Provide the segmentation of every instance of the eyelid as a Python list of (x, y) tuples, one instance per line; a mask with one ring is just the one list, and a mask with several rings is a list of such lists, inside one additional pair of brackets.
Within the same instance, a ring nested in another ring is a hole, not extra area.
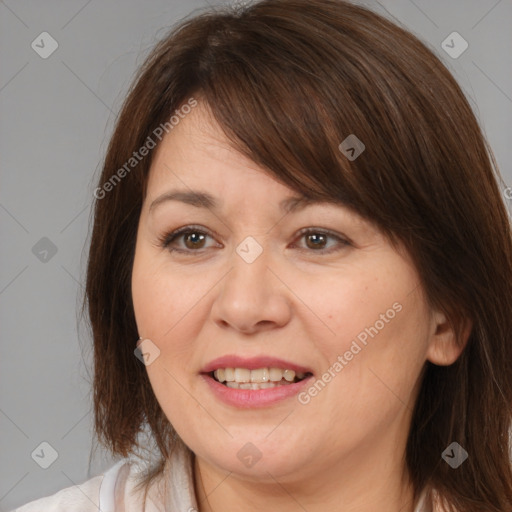
[[(187, 225), (165, 233), (158, 239), (160, 246), (172, 252), (178, 252), (190, 254), (196, 253), (200, 255), (207, 249), (203, 248), (197, 250), (189, 249), (169, 248), (170, 244), (185, 234), (192, 232), (203, 234), (216, 239), (219, 235), (204, 227), (199, 225)], [(341, 250), (344, 247), (353, 245), (352, 241), (346, 236), (325, 228), (321, 228), (312, 226), (300, 229), (296, 234), (292, 243), (292, 247), (296, 246), (296, 241), (305, 235), (312, 234), (318, 234), (326, 236), (336, 240), (341, 247), (328, 249), (319, 249), (317, 250), (299, 247), (298, 249), (304, 252), (327, 254)]]
[[(213, 238), (220, 236), (219, 235), (199, 225), (195, 225), (187, 225), (177, 229), (170, 232), (166, 232), (158, 238), (159, 243), (162, 247), (167, 248), (172, 242), (180, 237), (180, 236), (189, 232), (195, 232), (203, 234), (209, 236)], [(200, 250), (194, 251), (179, 249), (173, 249), (182, 252), (200, 252)]]
[[(313, 226), (313, 227), (302, 228), (297, 234), (295, 240), (299, 239), (305, 235), (310, 234), (319, 234), (327, 236), (336, 240), (340, 243), (342, 247), (347, 246), (352, 246), (353, 244), (351, 240), (346, 236), (333, 231), (326, 228), (318, 228)], [(329, 249), (317, 250), (317, 251), (309, 249), (298, 249), (313, 253), (317, 252), (321, 254), (328, 254), (334, 252), (341, 249)]]

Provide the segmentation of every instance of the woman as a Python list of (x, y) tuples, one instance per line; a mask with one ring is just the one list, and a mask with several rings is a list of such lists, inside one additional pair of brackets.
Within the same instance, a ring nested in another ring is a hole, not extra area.
[[(104, 475), (28, 505), (18, 510), (162, 510), (171, 511), (291, 510), (508, 512), (512, 506), (512, 479), (508, 435), (511, 422), (512, 243), (510, 222), (501, 199), (495, 162), (462, 91), (441, 62), (416, 38), (375, 13), (339, 0), (266, 0), (232, 13), (206, 13), (184, 22), (156, 47), (142, 67), (124, 105), (109, 147), (96, 196), (86, 295), (95, 346), (94, 403), (97, 435), (112, 452), (125, 458)], [(144, 427), (150, 431), (158, 458), (142, 470), (132, 459)]]

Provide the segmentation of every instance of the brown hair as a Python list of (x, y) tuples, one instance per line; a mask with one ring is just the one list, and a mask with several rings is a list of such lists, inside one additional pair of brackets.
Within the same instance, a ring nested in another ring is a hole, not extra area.
[[(378, 226), (396, 247), (401, 242), (414, 261), (430, 305), (446, 312), (460, 338), (465, 318), (474, 322), (465, 350), (455, 363), (445, 368), (426, 362), (413, 414), (405, 457), (417, 498), (424, 488), (434, 489), (447, 510), (499, 512), (512, 509), (512, 475), (509, 455), (512, 393), (512, 246), (511, 227), (497, 180), (501, 180), (494, 159), (462, 90), (440, 60), (415, 36), (368, 9), (337, 0), (265, 0), (239, 10), (203, 12), (183, 22), (156, 46), (141, 68), (123, 106), (107, 152), (99, 185), (104, 185), (169, 117), (192, 96), (203, 100), (236, 148), (285, 184), (308, 197), (341, 202)], [(179, 439), (156, 401), (145, 368), (133, 354), (138, 336), (130, 290), (137, 227), (152, 159), (151, 152), (104, 197), (96, 200), (87, 274), (86, 297), (94, 341), (94, 397), (95, 427), (99, 439), (115, 454), (127, 456), (137, 444), (137, 432), (148, 425), (164, 462)], [(469, 457), (456, 471), (443, 461), (440, 453), (455, 440), (469, 453)], [(352, 133), (366, 145), (365, 152), (351, 162), (337, 146)]]

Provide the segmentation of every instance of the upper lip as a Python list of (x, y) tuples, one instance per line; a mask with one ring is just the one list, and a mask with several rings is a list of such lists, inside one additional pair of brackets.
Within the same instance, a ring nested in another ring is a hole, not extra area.
[(209, 373), (220, 368), (243, 368), (253, 370), (263, 368), (277, 368), (294, 370), (297, 373), (312, 373), (311, 369), (286, 360), (269, 356), (265, 356), (246, 358), (234, 355), (226, 355), (215, 359), (205, 365), (201, 371), (203, 373)]

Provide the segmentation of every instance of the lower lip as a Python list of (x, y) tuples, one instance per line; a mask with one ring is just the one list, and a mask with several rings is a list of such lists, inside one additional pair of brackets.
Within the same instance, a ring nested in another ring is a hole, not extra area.
[(312, 375), (298, 382), (259, 390), (246, 390), (230, 388), (220, 383), (207, 374), (201, 374), (201, 376), (206, 382), (215, 396), (225, 403), (232, 406), (240, 408), (252, 408), (263, 407), (274, 404), (296, 395), (304, 388), (309, 380), (313, 377)]

